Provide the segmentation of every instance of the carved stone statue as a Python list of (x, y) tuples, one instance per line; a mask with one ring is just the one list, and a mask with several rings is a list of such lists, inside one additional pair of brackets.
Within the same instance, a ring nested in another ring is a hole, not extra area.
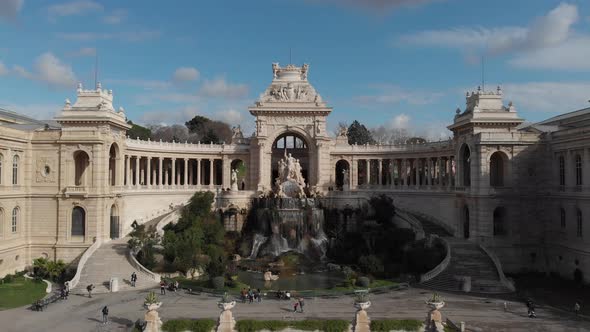
[(273, 77), (273, 79), (276, 79), (277, 78), (277, 74), (279, 69), (279, 63), (272, 63)]
[(238, 191), (238, 182), (237, 184), (238, 178), (237, 171), (236, 169), (232, 169), (231, 174), (231, 191)]
[(340, 126), (337, 131), (337, 136), (340, 137), (347, 137), (348, 128), (347, 128), (344, 126)]
[(343, 172), (343, 184), (345, 185), (349, 185), (349, 173), (348, 169), (343, 169), (342, 174)]
[(280, 197), (305, 197), (304, 186), (305, 188), (305, 182), (302, 173), (301, 166), (298, 159), (296, 159), (290, 154), (285, 155), (283, 159), (279, 160), (278, 165), (278, 173), (279, 177), (276, 179), (275, 183), (277, 187), (275, 193)]
[(301, 80), (307, 80), (307, 74), (309, 69), (309, 65), (304, 63), (301, 69)]
[(240, 125), (232, 127), (232, 138), (244, 138), (243, 133), (242, 133)]

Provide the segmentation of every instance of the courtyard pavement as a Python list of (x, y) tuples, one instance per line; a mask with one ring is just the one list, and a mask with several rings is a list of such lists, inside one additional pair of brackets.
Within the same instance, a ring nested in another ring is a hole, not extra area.
[[(142, 305), (148, 290), (140, 290), (106, 294), (94, 295), (91, 299), (86, 296), (73, 295), (66, 301), (58, 302), (48, 306), (43, 312), (34, 312), (25, 307), (0, 312), (0, 332), (15, 332), (41, 331), (50, 332), (117, 331), (131, 331), (133, 323), (138, 319), (143, 319), (145, 311)], [(504, 312), (504, 300), (445, 293), (439, 293), (447, 305), (442, 309), (443, 319), (449, 318), (456, 322), (465, 321), (468, 331), (590, 331), (590, 321), (575, 317), (571, 313), (548, 307), (539, 307), (536, 311), (539, 318), (531, 319), (526, 316), (526, 307), (521, 303), (508, 301), (508, 311)], [(330, 318), (352, 320), (355, 310), (352, 305), (353, 298), (345, 296), (335, 298), (310, 298), (305, 301), (305, 313), (292, 313), (292, 302), (265, 298), (261, 303), (245, 304), (239, 303), (233, 310), (235, 319), (271, 319), (284, 320)], [(431, 295), (431, 291), (413, 288), (371, 296), (372, 306), (367, 310), (372, 319), (392, 318), (401, 319), (425, 319), (427, 310), (424, 301)], [(216, 304), (219, 298), (205, 294), (194, 295), (179, 291), (178, 293), (168, 292), (160, 298), (163, 304), (159, 312), (163, 320), (178, 318), (217, 318), (220, 312)], [(101, 324), (101, 308), (108, 304), (110, 313), (110, 322), (106, 325)]]

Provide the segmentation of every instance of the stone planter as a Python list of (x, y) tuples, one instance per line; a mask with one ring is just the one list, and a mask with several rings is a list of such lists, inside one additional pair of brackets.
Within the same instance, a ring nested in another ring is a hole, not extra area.
[(235, 307), (236, 303), (235, 301), (230, 301), (232, 302), (220, 302), (218, 303), (218, 307), (224, 311), (229, 310), (230, 310)]
[(162, 303), (163, 302), (159, 302), (155, 303), (146, 303), (144, 304), (145, 308), (149, 311), (153, 311), (159, 309), (161, 307)]
[(369, 301), (365, 302), (355, 302), (354, 305), (358, 310), (364, 310), (368, 309), (371, 305), (371, 302)]
[(445, 303), (444, 301), (436, 302), (430, 302), (430, 301), (426, 304), (433, 310), (439, 310), (444, 307)]

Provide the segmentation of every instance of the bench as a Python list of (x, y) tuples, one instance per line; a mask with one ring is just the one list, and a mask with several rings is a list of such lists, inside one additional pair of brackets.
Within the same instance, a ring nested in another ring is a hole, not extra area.
[(47, 297), (39, 300), (33, 303), (32, 303), (30, 308), (35, 311), (43, 311), (49, 304), (54, 303), (62, 299), (60, 294), (56, 293), (55, 293)]

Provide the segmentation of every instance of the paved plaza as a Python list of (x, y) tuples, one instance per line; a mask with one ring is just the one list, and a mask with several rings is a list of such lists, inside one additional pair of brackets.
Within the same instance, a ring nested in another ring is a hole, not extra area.
[[(44, 312), (34, 312), (24, 307), (0, 312), (1, 331), (8, 332), (44, 331), (48, 332), (85, 331), (131, 331), (132, 324), (138, 319), (142, 319), (145, 312), (142, 305), (148, 290), (95, 295), (92, 299), (79, 295), (73, 295), (67, 300), (50, 305)], [(590, 321), (576, 318), (570, 313), (548, 307), (539, 307), (537, 311), (538, 319), (528, 319), (524, 304), (512, 301), (508, 302), (508, 312), (504, 311), (503, 300), (469, 296), (440, 293), (447, 304), (442, 310), (444, 320), (448, 317), (456, 322), (465, 321), (469, 331), (590, 331)], [(271, 319), (282, 320), (327, 318), (352, 320), (354, 313), (351, 297), (343, 296), (338, 298), (322, 299), (324, 298), (307, 299), (304, 313), (292, 313), (292, 302), (267, 299), (261, 303), (245, 304), (240, 303), (232, 310), (236, 319)], [(424, 319), (427, 310), (424, 301), (431, 295), (430, 291), (411, 288), (409, 289), (370, 296), (373, 304), (368, 311), (371, 319), (396, 318)], [(184, 292), (170, 293), (160, 297), (163, 303), (159, 311), (163, 320), (178, 318), (217, 318), (220, 312), (216, 304), (219, 298), (208, 295), (191, 295)], [(100, 309), (107, 304), (110, 309), (110, 323), (104, 327), (101, 323)]]

